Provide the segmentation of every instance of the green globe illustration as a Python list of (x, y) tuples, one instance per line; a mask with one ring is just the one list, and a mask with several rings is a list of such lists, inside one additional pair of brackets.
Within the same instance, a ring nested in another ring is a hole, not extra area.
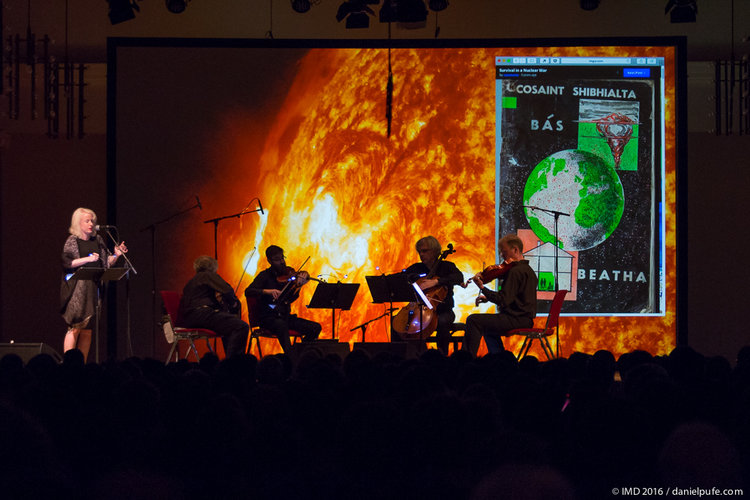
[(606, 240), (617, 228), (624, 210), (624, 191), (617, 172), (596, 154), (580, 150), (563, 150), (550, 155), (539, 163), (530, 174), (525, 184), (523, 196), (526, 216), (532, 230), (542, 241), (554, 243), (554, 216), (543, 209), (565, 213), (558, 220), (557, 246), (570, 251), (579, 251), (593, 248)]

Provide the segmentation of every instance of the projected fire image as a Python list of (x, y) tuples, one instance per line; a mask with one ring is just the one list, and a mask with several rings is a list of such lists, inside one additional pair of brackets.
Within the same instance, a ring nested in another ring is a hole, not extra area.
[[(468, 278), (496, 260), (496, 203), (495, 156), (495, 96), (486, 91), (495, 87), (494, 54), (486, 49), (393, 49), (390, 54), (394, 78), (390, 138), (386, 116), (386, 89), (389, 53), (387, 49), (310, 50), (299, 60), (288, 92), (276, 115), (270, 117), (258, 163), (249, 161), (247, 149), (258, 145), (238, 141), (233, 151), (213, 155), (215, 164), (231, 158), (231, 165), (212, 165), (236, 181), (237, 189), (262, 199), (265, 213), (242, 218), (239, 224), (224, 227), (219, 245), (223, 276), (232, 284), (242, 280), (238, 296), (258, 272), (268, 266), (263, 252), (271, 243), (283, 247), (288, 265), (297, 268), (309, 257), (303, 269), (325, 281), (361, 284), (350, 311), (336, 311), (335, 335), (343, 342), (368, 341), (387, 342), (390, 326), (385, 318), (361, 328), (356, 327), (384, 313), (391, 304), (373, 304), (365, 276), (397, 273), (419, 259), (413, 245), (421, 236), (434, 235), (445, 249), (450, 242), (457, 251), (449, 257)], [(664, 324), (674, 323), (674, 291), (667, 290), (667, 314), (658, 325), (640, 318), (563, 317), (560, 332), (565, 355), (577, 350), (592, 352), (603, 347), (617, 353), (637, 349), (666, 353), (674, 344), (674, 338), (664, 338)], [(317, 284), (312, 281), (304, 287), (292, 311), (322, 324), (321, 338), (332, 338), (332, 310), (306, 308)], [(487, 306), (475, 307), (476, 286), (454, 288), (456, 321), (462, 321), (472, 312), (493, 311)], [(674, 214), (667, 215), (666, 246), (674, 248)], [(263, 339), (263, 354), (281, 351), (275, 340)], [(225, 124), (231, 129), (246, 118), (238, 110)], [(232, 196), (222, 201), (229, 212), (243, 202)], [(509, 338), (505, 348), (516, 350), (520, 342)], [(673, 182), (674, 165), (667, 165), (667, 182)], [(666, 273), (674, 273), (673, 256), (665, 264)], [(536, 320), (538, 326), (544, 325), (546, 304)], [(543, 49), (514, 49), (532, 54)], [(566, 300), (576, 301), (575, 292)]]

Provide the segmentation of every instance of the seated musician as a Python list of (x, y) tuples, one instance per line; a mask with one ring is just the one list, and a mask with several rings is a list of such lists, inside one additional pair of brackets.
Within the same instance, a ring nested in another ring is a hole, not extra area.
[(217, 272), (219, 263), (213, 258), (205, 255), (197, 258), (194, 262), (195, 275), (184, 287), (180, 305), (182, 317), (186, 327), (211, 329), (221, 336), (225, 351), (226, 357), (244, 353), (249, 327), (240, 317), (241, 305), (232, 288)]
[[(415, 245), (420, 261), (409, 266), (405, 271), (411, 280), (418, 282), (421, 289), (427, 292), (429, 298), (429, 291), (442, 286), (446, 289), (445, 298), (434, 307), (437, 314), (436, 336), (438, 348), (447, 355), (450, 342), (452, 324), (455, 320), (453, 292), (453, 286), (463, 283), (463, 275), (453, 262), (438, 259), (442, 251), (440, 242), (434, 236), (427, 236), (418, 240)], [(393, 340), (402, 340), (403, 336), (393, 329)], [(428, 277), (432, 270), (432, 278)]]
[(509, 234), (499, 240), (500, 251), (508, 270), (498, 278), (501, 282), (501, 289), (497, 293), (486, 287), (482, 280), (482, 272), (471, 278), (481, 290), (481, 294), (477, 299), (477, 303), (490, 301), (498, 305), (499, 313), (470, 314), (466, 321), (465, 341), (462, 348), (476, 355), (483, 336), (490, 354), (501, 352), (504, 348), (502, 338), (512, 329), (533, 327), (533, 320), (536, 314), (538, 278), (527, 260), (523, 259), (523, 242), (516, 234)]
[(270, 266), (259, 273), (254, 280), (244, 291), (246, 298), (258, 298), (256, 312), (260, 327), (267, 329), (276, 335), (283, 351), (288, 353), (290, 346), (289, 329), (294, 330), (300, 333), (304, 341), (313, 341), (317, 339), (322, 329), (319, 323), (301, 318), (291, 312), (291, 305), (299, 296), (299, 289), (307, 282), (308, 276), (306, 272), (295, 273), (294, 269), (286, 265), (283, 249), (275, 245), (270, 245), (264, 253)]

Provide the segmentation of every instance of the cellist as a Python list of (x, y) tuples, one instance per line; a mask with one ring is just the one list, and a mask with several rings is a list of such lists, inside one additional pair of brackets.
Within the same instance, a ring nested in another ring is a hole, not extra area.
[[(290, 304), (299, 297), (299, 287), (309, 280), (309, 276), (305, 271), (298, 272), (293, 268), (287, 266), (283, 249), (276, 245), (270, 245), (265, 252), (269, 267), (258, 274), (254, 280), (244, 291), (246, 298), (254, 297), (259, 300), (256, 309), (260, 326), (276, 334), (283, 351), (288, 353), (290, 346), (289, 330), (295, 330), (301, 334), (303, 341), (313, 341), (317, 339), (322, 328), (319, 323), (299, 317), (290, 313), (291, 309)], [(286, 298), (281, 297), (283, 291), (292, 293), (284, 293)]]
[[(440, 242), (433, 236), (426, 236), (417, 241), (415, 247), (421, 262), (414, 263), (405, 270), (411, 280), (416, 282), (422, 277), (426, 277), (435, 266), (433, 277), (419, 281), (420, 288), (426, 292), (437, 287), (445, 287), (448, 291), (442, 302), (438, 304), (435, 311), (438, 319), (436, 328), (437, 346), (443, 353), (447, 354), (451, 334), (450, 329), (455, 319), (453, 293), (453, 286), (463, 283), (463, 275), (453, 262), (445, 260), (437, 261), (442, 251)], [(399, 334), (393, 330), (393, 340), (401, 340)]]

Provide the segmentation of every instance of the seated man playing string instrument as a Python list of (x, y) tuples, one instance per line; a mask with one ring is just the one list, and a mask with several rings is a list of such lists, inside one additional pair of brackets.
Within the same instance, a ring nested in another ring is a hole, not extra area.
[(260, 327), (267, 329), (276, 335), (284, 352), (288, 352), (291, 346), (289, 335), (289, 329), (294, 330), (300, 333), (304, 341), (313, 341), (317, 339), (322, 329), (319, 323), (301, 318), (291, 312), (291, 305), (299, 296), (299, 289), (309, 280), (309, 275), (303, 271), (298, 272), (286, 265), (283, 248), (272, 244), (266, 250), (265, 254), (270, 266), (259, 273), (251, 284), (246, 288), (244, 293), (249, 303), (251, 298), (257, 299), (257, 306), (255, 313)]

